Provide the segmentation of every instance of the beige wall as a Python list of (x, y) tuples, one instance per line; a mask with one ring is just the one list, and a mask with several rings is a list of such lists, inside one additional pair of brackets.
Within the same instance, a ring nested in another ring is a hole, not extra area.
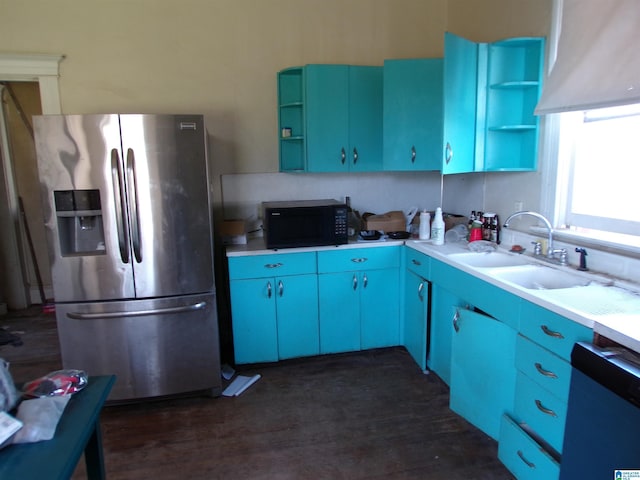
[(203, 112), (206, 116), (219, 173), (272, 172), (278, 169), (275, 74), (281, 68), (307, 63), (381, 64), (386, 57), (441, 56), (443, 27), (446, 14), (446, 0), (180, 0), (99, 0), (88, 2), (73, 0), (42, 1), (38, 0), (0, 0), (0, 48), (7, 52), (61, 53), (67, 56), (61, 65), (61, 97), (63, 113), (134, 112)]

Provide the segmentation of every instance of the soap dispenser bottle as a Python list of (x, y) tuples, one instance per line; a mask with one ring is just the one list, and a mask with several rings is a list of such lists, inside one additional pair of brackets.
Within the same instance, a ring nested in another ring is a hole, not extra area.
[(443, 219), (441, 207), (437, 207), (431, 226), (431, 237), (433, 245), (443, 245), (444, 243), (445, 224)]

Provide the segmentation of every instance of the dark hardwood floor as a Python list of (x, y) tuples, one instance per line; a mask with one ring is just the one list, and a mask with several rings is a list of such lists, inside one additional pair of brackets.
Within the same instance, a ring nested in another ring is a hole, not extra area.
[[(197, 397), (106, 407), (101, 417), (107, 477), (111, 479), (362, 479), (509, 479), (513, 478), (497, 459), (497, 443), (448, 409), (448, 387), (434, 374), (423, 374), (402, 347), (347, 354), (326, 356), (238, 368), (240, 374), (261, 374), (262, 378), (239, 397), (204, 398)], [(0, 319), (0, 326), (19, 335), (24, 343), (20, 346), (0, 345), (0, 357), (11, 362), (11, 372), (15, 381), (30, 380), (61, 367), (54, 315), (40, 314), (39, 307), (12, 313)], [(84, 467), (81, 463), (73, 478), (85, 478)]]

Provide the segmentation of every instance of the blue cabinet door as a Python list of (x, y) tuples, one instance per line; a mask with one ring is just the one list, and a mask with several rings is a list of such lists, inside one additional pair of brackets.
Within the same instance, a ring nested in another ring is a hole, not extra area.
[(313, 274), (275, 278), (275, 287), (277, 322), (278, 358), (283, 359), (315, 355), (319, 354), (319, 328), (317, 275)]
[(348, 152), (349, 144), (349, 117), (348, 113), (349, 97), (349, 65), (307, 65), (305, 74), (306, 80), (306, 101), (307, 167), (310, 172), (336, 172), (349, 170)]
[(452, 307), (462, 307), (467, 303), (440, 285), (432, 284), (430, 344), (428, 359), (428, 367), (438, 375), (447, 385), (451, 385), (451, 349), (452, 335), (454, 330), (453, 325), (453, 319), (455, 311)]
[(322, 354), (343, 352), (360, 350), (359, 283), (359, 272), (340, 272), (322, 274), (318, 275), (319, 289), (320, 335), (320, 350)]
[(307, 65), (305, 69), (306, 87), (306, 132), (307, 166), (309, 172), (377, 171), (382, 168), (382, 67), (370, 66), (326, 65)]
[(278, 361), (278, 347), (274, 280), (270, 278), (251, 279), (234, 280), (230, 281), (230, 291), (232, 314), (232, 327), (234, 339), (234, 351), (236, 364)]
[(478, 44), (449, 33), (445, 33), (444, 80), (444, 124), (442, 173), (447, 174), (470, 172), (474, 171), (476, 148), (477, 86), (478, 52)]
[(502, 414), (513, 411), (516, 375), (515, 356), (516, 331), (498, 320), (472, 311), (459, 308), (452, 337), (450, 408), (497, 441), (499, 434)]
[(379, 348), (400, 345), (399, 301), (400, 287), (398, 268), (391, 269), (368, 270), (359, 274), (360, 305), (361, 343), (361, 349)]
[(382, 169), (382, 102), (383, 72), (381, 67), (373, 66), (349, 66), (349, 104), (348, 108), (349, 120), (349, 145), (348, 158), (350, 171), (378, 171)]
[(402, 171), (441, 170), (441, 151), (443, 131), (443, 59), (432, 59), (384, 60), (383, 106), (383, 170)]
[(422, 370), (426, 370), (427, 352), (427, 326), (428, 304), (429, 284), (426, 280), (410, 270), (405, 270), (404, 308), (403, 344), (411, 356)]

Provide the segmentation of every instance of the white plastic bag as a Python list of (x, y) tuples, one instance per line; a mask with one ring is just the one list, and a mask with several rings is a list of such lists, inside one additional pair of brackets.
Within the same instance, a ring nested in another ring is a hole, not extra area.
[(53, 437), (59, 420), (71, 396), (66, 394), (65, 396), (42, 397), (23, 401), (19, 406), (16, 418), (23, 422), (23, 428), (18, 431), (13, 439), (13, 443), (29, 443), (52, 439)]
[(9, 411), (15, 406), (18, 400), (18, 393), (9, 370), (9, 363), (0, 358), (0, 411), (4, 412)]

